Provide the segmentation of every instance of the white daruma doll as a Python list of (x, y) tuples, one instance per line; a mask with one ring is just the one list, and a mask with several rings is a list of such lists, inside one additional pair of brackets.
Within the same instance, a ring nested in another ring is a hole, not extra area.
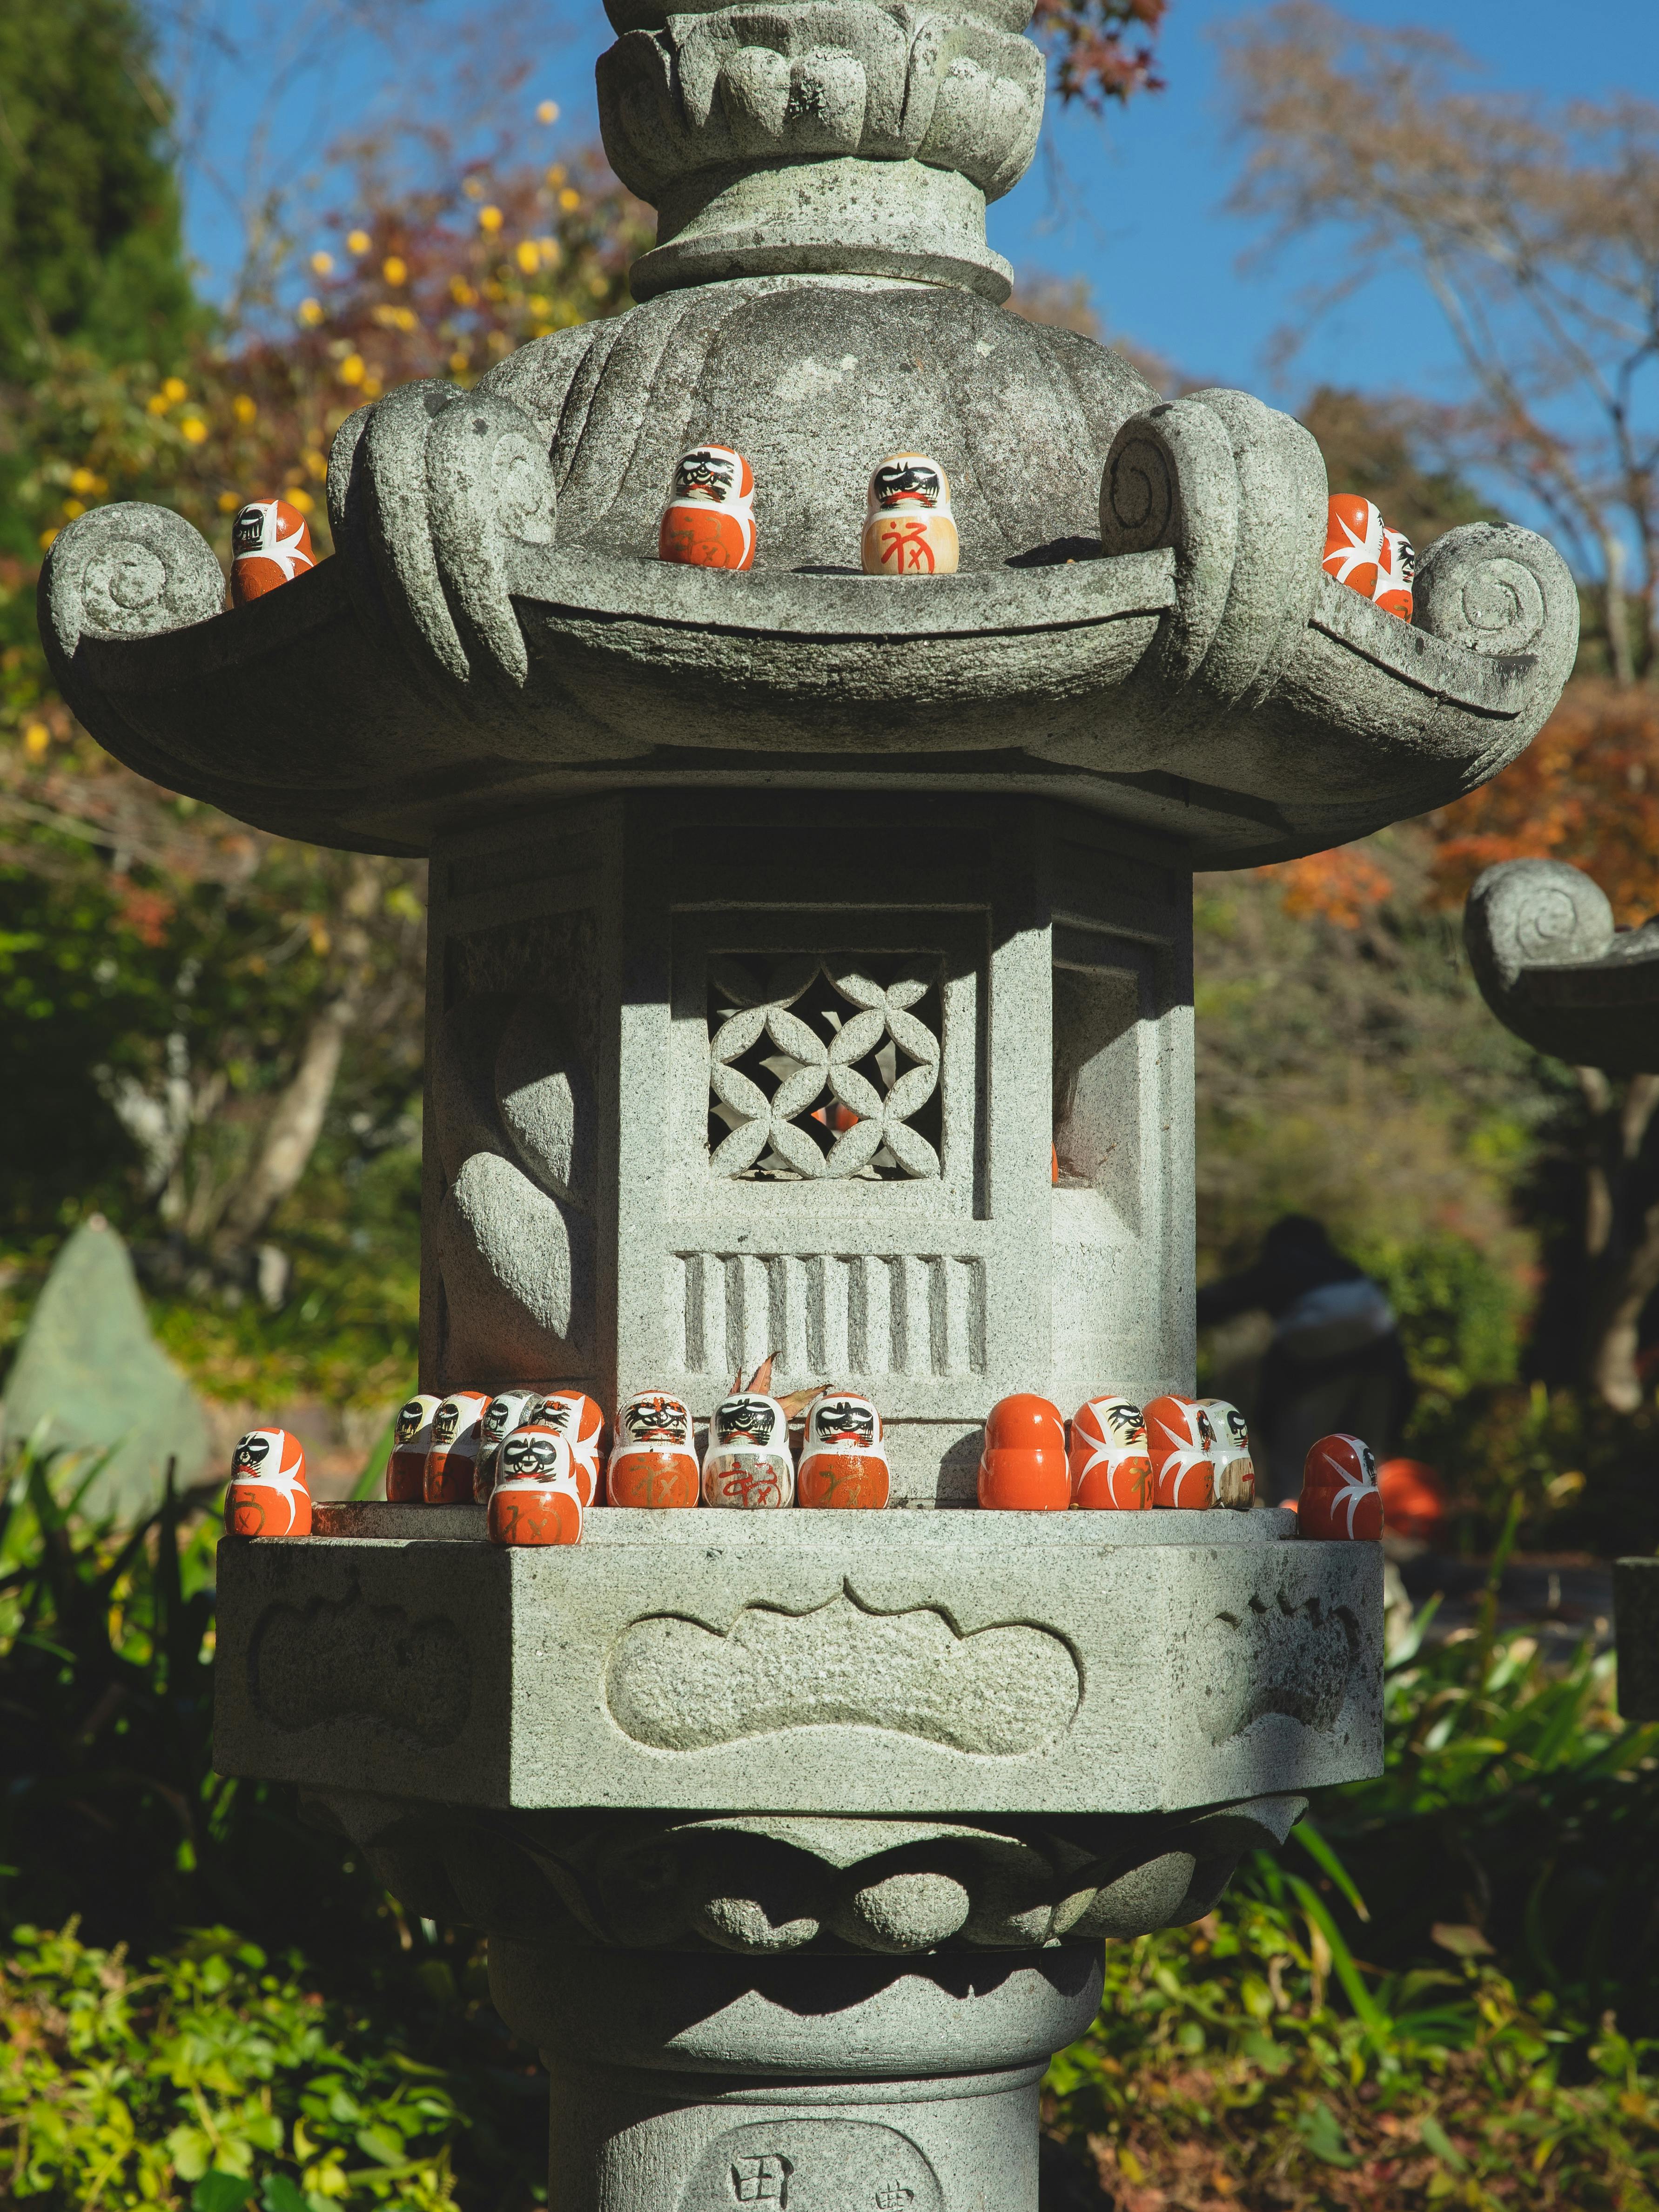
[(603, 1454), (606, 1441), (605, 1419), (601, 1407), (594, 1399), (577, 1390), (554, 1391), (538, 1401), (533, 1412), (535, 1425), (553, 1429), (565, 1438), (570, 1448), (573, 1478), (580, 1490), (584, 1507), (594, 1504), (602, 1489)]
[(428, 1504), (473, 1503), (473, 1474), (480, 1447), (483, 1419), (490, 1401), (489, 1394), (460, 1390), (444, 1399), (434, 1416), (432, 1441), (426, 1463), (423, 1496)]
[(1214, 1468), (1216, 1501), (1220, 1506), (1248, 1511), (1255, 1502), (1255, 1473), (1249, 1450), (1248, 1427), (1242, 1413), (1229, 1401), (1212, 1398), (1198, 1401), (1210, 1423), (1214, 1439), (1212, 1454)]
[(619, 1410), (615, 1442), (607, 1468), (606, 1493), (612, 1506), (653, 1510), (695, 1508), (699, 1502), (700, 1473), (694, 1442), (692, 1416), (684, 1401), (659, 1391), (646, 1391), (635, 1395)]
[(957, 571), (960, 539), (951, 512), (950, 480), (943, 468), (927, 455), (895, 453), (879, 463), (871, 477), (860, 548), (862, 566), (866, 574), (895, 576), (949, 574)]
[(879, 1509), (889, 1504), (890, 1474), (879, 1415), (869, 1399), (842, 1390), (823, 1395), (809, 1407), (796, 1486), (796, 1504), (806, 1508)]
[(275, 498), (248, 502), (238, 512), (233, 527), (232, 599), (238, 607), (269, 592), (316, 565), (307, 522), (302, 514), (285, 501)]
[(513, 1431), (503, 1440), (498, 1456), (496, 1479), (489, 1498), (486, 1530), (491, 1541), (505, 1546), (541, 1546), (574, 1544), (581, 1540), (583, 1500), (572, 1471), (570, 1449), (565, 1438), (554, 1430), (532, 1425)]
[(1083, 1510), (1149, 1510), (1154, 1503), (1152, 1470), (1141, 1408), (1121, 1395), (1108, 1394), (1085, 1403), (1070, 1424), (1069, 1466), (1073, 1504)]
[(416, 1394), (400, 1408), (396, 1419), (392, 1449), (386, 1465), (386, 1497), (390, 1503), (422, 1503), (426, 1462), (431, 1441), (433, 1420), (441, 1401), (434, 1394)]
[(1155, 1506), (1202, 1510), (1215, 1503), (1214, 1436), (1206, 1413), (1196, 1401), (1171, 1393), (1154, 1399), (1144, 1409), (1148, 1454), (1153, 1472)]
[(720, 1403), (712, 1416), (702, 1474), (702, 1496), (707, 1505), (752, 1510), (787, 1507), (794, 1500), (794, 1468), (787, 1438), (787, 1417), (778, 1400), (761, 1392), (738, 1390)]
[(501, 1444), (508, 1434), (525, 1424), (540, 1405), (539, 1394), (530, 1391), (512, 1391), (498, 1394), (489, 1400), (480, 1425), (477, 1450), (473, 1465), (471, 1493), (475, 1503), (486, 1503), (497, 1476), (497, 1458)]
[(235, 1447), (224, 1505), (224, 1522), (228, 1533), (241, 1538), (308, 1536), (312, 1530), (312, 1510), (302, 1447), (290, 1431), (271, 1429), (245, 1433)]
[(753, 511), (754, 482), (749, 462), (733, 449), (708, 443), (688, 451), (677, 464), (672, 487), (659, 522), (659, 557), (665, 562), (744, 571), (751, 567), (757, 544)]

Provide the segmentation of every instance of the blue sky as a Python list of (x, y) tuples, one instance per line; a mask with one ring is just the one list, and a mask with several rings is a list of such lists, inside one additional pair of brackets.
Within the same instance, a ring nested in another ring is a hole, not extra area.
[[(1273, 335), (1295, 316), (1297, 295), (1322, 270), (1310, 249), (1243, 270), (1251, 230), (1224, 210), (1237, 156), (1227, 137), (1212, 30), (1251, 11), (1234, 0), (1172, 0), (1160, 49), (1168, 89), (1101, 122), (1051, 104), (1047, 131), (1054, 161), (1041, 156), (1022, 186), (991, 210), (992, 241), (1018, 265), (1086, 278), (1105, 326), (1201, 378), (1254, 389), (1290, 404), (1316, 380), (1377, 387), (1411, 386), (1432, 396), (1452, 397), (1456, 380), (1449, 347), (1429, 298), (1409, 277), (1387, 278), (1357, 296), (1315, 334), (1286, 374), (1272, 368)], [(1494, 86), (1565, 97), (1602, 97), (1619, 89), (1659, 100), (1659, 0), (1365, 0), (1364, 20), (1382, 27), (1428, 21), (1470, 50)], [(536, 145), (596, 137), (592, 61), (612, 35), (599, 7), (550, 6), (535, 24), (540, 60), (534, 79), (511, 105), (527, 121), (537, 100), (554, 98), (563, 112), (556, 132), (534, 134)], [(361, 37), (335, 50), (325, 114), (318, 103), (319, 80), (297, 80), (282, 118), (286, 142), (314, 160), (320, 137), (372, 118), (388, 97), (394, 70), (385, 48)], [(209, 141), (228, 171), (264, 90), (258, 65), (220, 67), (210, 100)], [(198, 184), (189, 204), (191, 245), (212, 283), (223, 282), (238, 235), (222, 198)], [(465, 21), (467, 0), (430, 0), (408, 15), (431, 27)]]

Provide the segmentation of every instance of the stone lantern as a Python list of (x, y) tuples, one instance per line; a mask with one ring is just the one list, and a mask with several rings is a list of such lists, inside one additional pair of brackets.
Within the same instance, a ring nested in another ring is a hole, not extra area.
[[(1577, 595), (1553, 550), (1519, 529), (1463, 528), (1431, 550), (1409, 626), (1322, 574), (1327, 483), (1310, 434), (1245, 394), (1209, 391), (1164, 404), (1119, 354), (1012, 316), (983, 213), (1031, 159), (1044, 85), (1023, 0), (927, 7), (822, 0), (665, 15), (646, 0), (613, 0), (600, 106), (612, 166), (662, 216), (627, 314), (526, 345), (470, 391), (415, 383), (349, 418), (329, 462), (333, 559), (230, 614), (213, 552), (177, 517), (133, 505), (96, 509), (58, 538), (43, 584), (44, 629), (65, 695), (107, 747), (139, 771), (278, 833), (432, 860), (422, 1387), (577, 1383), (606, 1405), (657, 1385), (708, 1411), (738, 1370), (775, 1352), (780, 1390), (830, 1380), (869, 1393), (889, 1423), (898, 1508), (881, 1514), (593, 1511), (575, 1550), (495, 1549), (474, 1507), (325, 1509), (314, 1540), (227, 1546), (220, 1561), (217, 1761), (305, 1786), (413, 1910), (486, 1928), (496, 2006), (548, 2058), (559, 2212), (1030, 2212), (1042, 2067), (1094, 2014), (1100, 1942), (1200, 1916), (1244, 1850), (1283, 1838), (1310, 1790), (1379, 1771), (1382, 1563), (1373, 1545), (1300, 1541), (1287, 1511), (997, 1514), (973, 1510), (980, 1424), (1000, 1396), (1191, 1389), (1194, 1363), (1190, 873), (1308, 853), (1455, 798), (1528, 742), (1571, 666)], [(953, 479), (963, 568), (949, 578), (868, 578), (857, 563), (866, 476), (891, 450), (930, 453)], [(716, 439), (753, 464), (759, 555), (739, 575), (659, 563), (655, 525), (677, 456)]]

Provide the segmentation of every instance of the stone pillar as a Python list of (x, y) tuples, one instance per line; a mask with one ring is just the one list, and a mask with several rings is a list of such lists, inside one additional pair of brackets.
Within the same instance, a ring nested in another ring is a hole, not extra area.
[(1067, 1407), (1109, 1384), (1139, 1400), (1193, 1381), (1190, 891), (1183, 854), (1172, 842), (1021, 793), (872, 793), (744, 787), (633, 793), (446, 840), (433, 858), (422, 1387), (434, 1389), (577, 1381), (606, 1404), (661, 1386), (703, 1407), (773, 1352), (781, 1389), (831, 1381), (868, 1391), (889, 1422), (899, 1498), (918, 1505), (972, 1500), (981, 1421), (996, 1399), (1039, 1379)]

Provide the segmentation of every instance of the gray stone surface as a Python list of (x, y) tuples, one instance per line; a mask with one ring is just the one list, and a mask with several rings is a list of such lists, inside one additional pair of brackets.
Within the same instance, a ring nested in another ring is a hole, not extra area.
[[(1287, 1538), (1284, 1516), (649, 1514), (598, 1509), (576, 1549), (502, 1551), (480, 1543), (339, 1538), (222, 1547), (215, 1759), (223, 1770), (477, 1807), (684, 1807), (723, 1812), (923, 1814), (953, 1806), (1007, 1813), (1132, 1814), (1304, 1790), (1373, 1772), (1380, 1755), (1382, 1559), (1375, 1547)], [(1118, 1541), (1109, 1522), (1142, 1526), (1179, 1519), (1249, 1529), (1245, 1540)]]
[(84, 1492), (83, 1510), (133, 1520), (151, 1510), (161, 1496), (167, 1459), (173, 1456), (181, 1488), (203, 1475), (210, 1445), (205, 1416), (186, 1379), (167, 1358), (153, 1337), (125, 1243), (117, 1231), (99, 1221), (88, 1221), (76, 1229), (60, 1251), (32, 1314), (0, 1404), (0, 1437), (9, 1447), (38, 1437), (46, 1449), (76, 1455), (64, 1462), (64, 1489), (76, 1488), (93, 1455), (109, 1450), (108, 1464)]
[(1621, 1073), (1659, 1071), (1659, 921), (1622, 931), (1615, 927), (1611, 904), (1589, 877), (1564, 862), (1533, 858), (1501, 864), (1483, 872), (1466, 900), (1463, 939), (1486, 1002), (1503, 1024), (1537, 1049), (1573, 1063)]
[[(330, 505), (340, 557), (220, 623), (184, 629), (165, 593), (117, 635), (82, 623), (78, 580), (121, 556), (129, 509), (94, 510), (55, 542), (46, 599), (62, 678), (83, 719), (136, 768), (276, 830), (382, 850), (424, 850), (438, 835), (595, 790), (773, 779), (887, 796), (908, 787), (1040, 791), (1162, 834), (1194, 865), (1246, 865), (1316, 848), (1446, 801), (1492, 774), (1525, 744), (1559, 694), (1577, 637), (1577, 596), (1559, 556), (1528, 532), (1480, 527), (1449, 533), (1425, 561), (1420, 621), (1408, 627), (1320, 574), (1317, 455), (1293, 423), (1243, 396), (1208, 392), (1163, 407), (1123, 359), (1072, 333), (1028, 325), (957, 287), (826, 276), (710, 283), (520, 349), (466, 398), (441, 386), (406, 388), (349, 421), (331, 459)], [(951, 472), (965, 565), (956, 577), (896, 583), (856, 572), (866, 473), (880, 452), (920, 445)], [(657, 516), (676, 454), (711, 434), (739, 445), (757, 471), (757, 568), (741, 577), (666, 567), (653, 560)]]
[(1618, 1668), (1618, 1701), (1621, 1717), (1633, 1724), (1659, 1720), (1659, 1559), (1636, 1556), (1614, 1562), (1613, 1582)]

